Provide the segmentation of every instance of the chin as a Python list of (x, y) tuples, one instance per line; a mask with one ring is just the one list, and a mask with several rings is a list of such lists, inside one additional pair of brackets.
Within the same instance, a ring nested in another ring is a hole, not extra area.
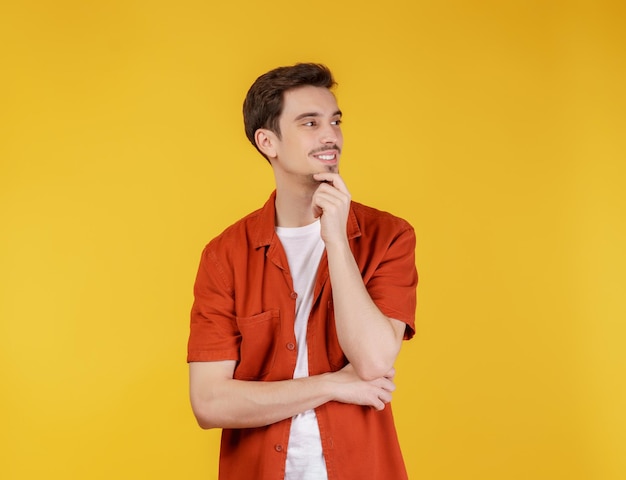
[(321, 165), (316, 173), (338, 173), (339, 169), (338, 164), (329, 164), (327, 165)]

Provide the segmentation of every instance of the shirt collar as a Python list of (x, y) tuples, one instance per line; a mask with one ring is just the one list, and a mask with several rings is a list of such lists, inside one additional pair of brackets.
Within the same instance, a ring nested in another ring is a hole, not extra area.
[[(275, 234), (275, 224), (276, 212), (275, 207), (276, 191), (274, 190), (264, 205), (261, 209), (259, 214), (256, 219), (256, 224), (254, 228), (255, 241), (253, 245), (257, 248), (270, 245)], [(347, 222), (347, 234), (349, 240), (361, 236), (360, 228), (354, 210), (353, 205), (351, 204)]]

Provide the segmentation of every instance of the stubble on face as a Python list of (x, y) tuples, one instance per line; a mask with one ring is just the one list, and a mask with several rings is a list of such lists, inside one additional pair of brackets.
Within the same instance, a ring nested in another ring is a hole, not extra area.
[[(336, 144), (320, 147), (308, 153), (310, 158), (319, 153), (326, 152), (333, 149), (336, 153), (337, 159), (337, 163), (325, 165), (323, 167), (324, 171), (330, 173), (338, 173), (338, 164), (339, 166), (338, 160), (341, 154), (341, 148)], [(319, 173), (324, 173), (322, 172), (316, 172)]]
[[(280, 120), (280, 130), (284, 134), (278, 145), (283, 147), (281, 154), (285, 153), (285, 158), (278, 162), (283, 173), (281, 177), (286, 179), (290, 177), (298, 184), (309, 190), (319, 188), (320, 182), (314, 178), (314, 174), (325, 173), (338, 173), (342, 142), (341, 131), (318, 133), (314, 130), (307, 131), (307, 126), (316, 128), (316, 125), (330, 121), (333, 123), (342, 117), (333, 94), (326, 89), (319, 87), (303, 87), (285, 93), (285, 104)], [(303, 155), (301, 148), (308, 144), (308, 151)], [(335, 140), (330, 137), (336, 135)], [(327, 156), (333, 155), (334, 159)]]
[(331, 183), (324, 180), (320, 181), (315, 179), (314, 176), (318, 173), (339, 173), (339, 169), (337, 164), (333, 165), (328, 165), (324, 166), (324, 171), (317, 172), (306, 175), (307, 179), (309, 180), (309, 184), (314, 186), (318, 186), (322, 183)]

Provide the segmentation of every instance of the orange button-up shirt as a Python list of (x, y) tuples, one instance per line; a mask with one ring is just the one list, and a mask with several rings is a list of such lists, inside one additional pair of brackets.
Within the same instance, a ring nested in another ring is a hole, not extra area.
[[(275, 232), (275, 191), (263, 207), (240, 220), (210, 242), (204, 249), (194, 289), (195, 299), (192, 309), (187, 361), (192, 362), (235, 360), (234, 379), (254, 381), (279, 381), (293, 378), (297, 355), (294, 329), (296, 296), (285, 252)], [(347, 224), (349, 243), (370, 296), (384, 315), (407, 323), (405, 339), (413, 337), (417, 279), (414, 256), (415, 238), (413, 228), (404, 220), (352, 201)], [(315, 409), (318, 421), (329, 480), (403, 479), (407, 476), (395, 429), (390, 404), (382, 411), (357, 405), (329, 402)], [(291, 419), (287, 419), (265, 427), (223, 430), (220, 457), (220, 480), (283, 480)], [(318, 270), (307, 334), (309, 373), (313, 375), (340, 370), (348, 363), (337, 338), (327, 258), (324, 253)]]

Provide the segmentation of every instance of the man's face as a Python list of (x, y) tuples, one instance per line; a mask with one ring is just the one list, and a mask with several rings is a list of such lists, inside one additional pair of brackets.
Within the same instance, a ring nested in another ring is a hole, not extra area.
[(339, 160), (343, 142), (343, 138), (340, 125), (341, 121), (341, 114), (334, 96), (328, 89), (321, 87), (305, 86), (290, 90), (284, 93), (283, 111), (279, 119), (281, 138), (276, 140), (275, 149), (276, 157), (272, 163), (275, 169), (280, 169), (281, 173), (291, 176), (305, 176), (310, 178), (313, 173), (328, 172), (338, 172)]

